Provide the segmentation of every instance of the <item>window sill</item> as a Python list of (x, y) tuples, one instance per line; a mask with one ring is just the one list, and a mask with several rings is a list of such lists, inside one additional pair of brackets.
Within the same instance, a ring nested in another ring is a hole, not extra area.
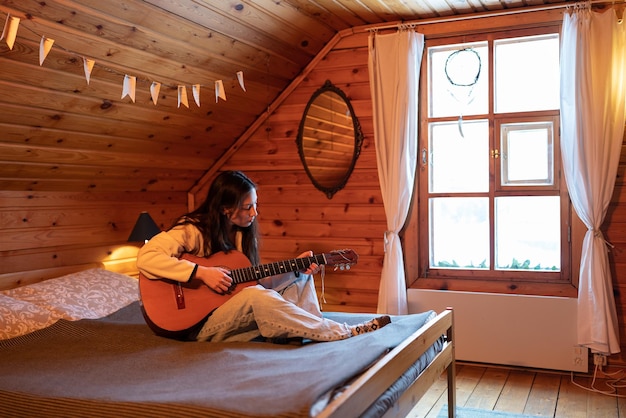
[(430, 278), (419, 278), (409, 285), (409, 289), (420, 289), (443, 290), (474, 292), (490, 293), (513, 294), (543, 296), (568, 297), (577, 297), (579, 291), (570, 283), (564, 283), (528, 282), (505, 280), (500, 281), (468, 279)]

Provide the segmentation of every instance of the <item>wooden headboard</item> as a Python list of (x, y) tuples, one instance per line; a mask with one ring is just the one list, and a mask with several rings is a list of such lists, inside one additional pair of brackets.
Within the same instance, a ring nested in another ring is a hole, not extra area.
[(92, 268), (102, 268), (104, 267), (103, 263), (94, 262), (94, 263), (57, 267), (19, 272), (0, 274), (0, 290), (5, 290), (23, 286), (30, 284), (39, 282), (68, 274), (86, 270)]

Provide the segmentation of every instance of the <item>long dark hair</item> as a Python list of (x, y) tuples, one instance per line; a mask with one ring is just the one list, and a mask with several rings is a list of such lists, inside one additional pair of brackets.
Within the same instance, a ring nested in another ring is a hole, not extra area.
[[(235, 249), (235, 243), (230, 241), (230, 225), (226, 211), (235, 210), (239, 208), (245, 196), (258, 186), (241, 171), (223, 171), (216, 177), (210, 187), (205, 200), (197, 209), (182, 216), (173, 226), (191, 224), (199, 229), (205, 242), (205, 248), (207, 247), (206, 243), (210, 243), (210, 253), (205, 256), (222, 251), (226, 252)], [(236, 227), (241, 230), (243, 238), (242, 243), (242, 249), (253, 265), (259, 264), (258, 241), (258, 232), (256, 218), (250, 226), (244, 228)]]

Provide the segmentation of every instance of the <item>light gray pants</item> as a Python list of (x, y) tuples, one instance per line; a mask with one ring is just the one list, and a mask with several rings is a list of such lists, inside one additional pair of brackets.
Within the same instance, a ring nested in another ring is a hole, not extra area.
[(263, 279), (260, 284), (242, 289), (242, 290), (213, 312), (198, 334), (197, 340), (217, 342), (249, 341), (260, 336), (268, 338), (294, 338), (299, 337), (316, 341), (330, 341), (348, 338), (352, 335), (349, 326), (322, 317), (312, 275), (301, 274), (297, 277), (291, 273)]

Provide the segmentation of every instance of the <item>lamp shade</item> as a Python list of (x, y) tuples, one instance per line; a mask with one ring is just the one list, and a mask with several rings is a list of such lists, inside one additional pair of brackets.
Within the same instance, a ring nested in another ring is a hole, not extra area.
[(146, 242), (150, 239), (155, 235), (161, 232), (159, 227), (148, 213), (147, 211), (141, 212), (131, 233), (128, 239), (128, 242)]

